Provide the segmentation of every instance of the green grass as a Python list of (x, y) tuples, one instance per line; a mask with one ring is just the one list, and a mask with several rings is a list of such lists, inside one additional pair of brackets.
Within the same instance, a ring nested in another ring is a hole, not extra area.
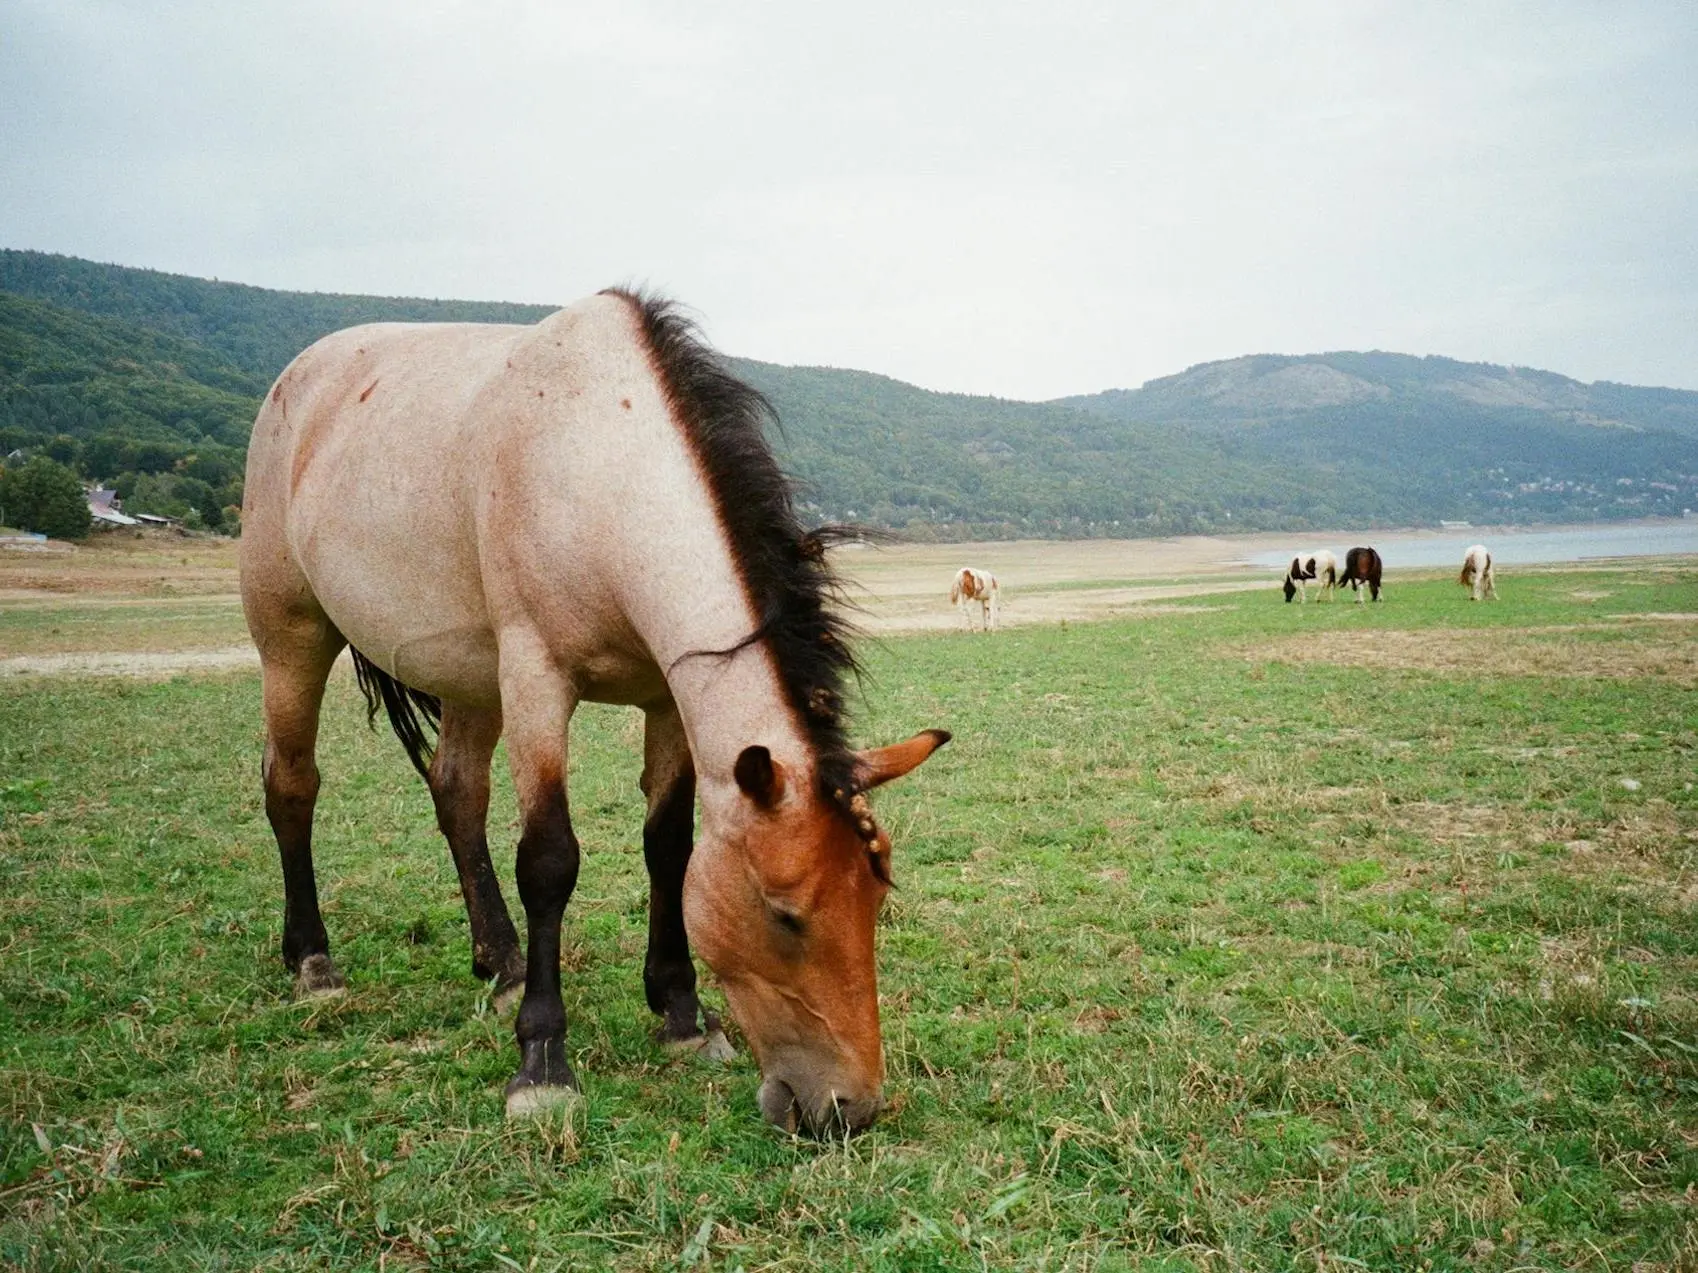
[[(585, 708), (574, 733), (571, 803), (587, 856), (566, 934), (568, 1030), (587, 1099), (553, 1125), (505, 1123), (499, 1095), (516, 1053), (469, 971), (464, 912), (422, 788), (392, 738), (368, 733), (351, 685), (337, 683), (327, 714), (317, 852), (328, 927), (353, 993), (331, 1004), (293, 1005), (278, 957), (281, 885), (260, 798), (258, 679), (11, 682), (0, 694), (0, 1263), (32, 1268), (843, 1268), (1472, 1269), (1692, 1267), (1698, 1250), (1698, 695), (1686, 671), (1693, 624), (1612, 616), (1698, 612), (1698, 570), (1506, 576), (1501, 604), (1474, 606), (1449, 582), (1394, 581), (1382, 606), (1283, 606), (1275, 596), (1112, 623), (890, 640), (868, 647), (874, 677), (859, 733), (871, 741), (943, 724), (957, 741), (877, 802), (895, 841), (897, 884), (880, 929), (890, 1114), (850, 1144), (788, 1140), (757, 1120), (753, 1064), (673, 1060), (654, 1047), (639, 985), (647, 899), (639, 849), (638, 734), (629, 712)], [(1315, 663), (1289, 652), (1393, 640), (1393, 653), (1457, 652), (1446, 671)], [(1490, 661), (1497, 646), (1541, 653), (1541, 676), (1506, 675)], [(514, 806), (502, 782), (491, 837), (510, 847)], [(1608, 677), (1601, 653), (1630, 653), (1639, 674)]]
[(48, 601), (0, 604), (0, 657), (78, 652), (118, 653), (219, 648), (247, 642), (248, 634), (238, 597), (220, 597), (79, 602)]

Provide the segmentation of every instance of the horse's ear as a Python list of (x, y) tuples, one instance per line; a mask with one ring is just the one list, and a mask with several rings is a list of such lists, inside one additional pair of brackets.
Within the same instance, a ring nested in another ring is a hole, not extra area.
[(734, 765), (734, 777), (740, 789), (761, 808), (768, 809), (778, 802), (784, 791), (783, 768), (774, 761), (768, 748), (757, 744), (745, 748), (739, 755)]
[(857, 790), (869, 790), (906, 774), (923, 762), (936, 750), (951, 740), (951, 733), (930, 728), (905, 741), (880, 748), (864, 750), (856, 753), (855, 784)]

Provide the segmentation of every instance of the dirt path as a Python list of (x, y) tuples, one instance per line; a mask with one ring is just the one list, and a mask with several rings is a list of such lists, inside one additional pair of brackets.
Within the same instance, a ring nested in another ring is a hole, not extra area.
[(31, 676), (60, 677), (110, 676), (146, 679), (162, 679), (187, 673), (220, 672), (259, 667), (258, 653), (250, 644), (209, 650), (190, 650), (130, 653), (85, 652), (18, 656), (0, 659), (0, 679)]

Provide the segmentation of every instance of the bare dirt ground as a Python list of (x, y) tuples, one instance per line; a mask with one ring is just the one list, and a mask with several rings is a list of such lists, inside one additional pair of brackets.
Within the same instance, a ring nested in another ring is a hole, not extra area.
[[(193, 671), (224, 671), (257, 665), (242, 619), (237, 588), (237, 544), (232, 540), (149, 533), (97, 536), (80, 546), (0, 550), (0, 676), (107, 675), (162, 677)], [(1242, 604), (1235, 594), (1274, 590), (1279, 583), (1270, 570), (1244, 565), (1246, 557), (1290, 545), (1292, 535), (1273, 533), (1123, 541), (1024, 541), (929, 545), (846, 546), (835, 553), (861, 628), (878, 633), (945, 631), (964, 627), (967, 616), (947, 603), (950, 580), (962, 564), (991, 569), (1001, 582), (1001, 623), (1010, 627), (1160, 613), (1179, 599), (1218, 595), (1217, 607)], [(1328, 657), (1405, 666), (1423, 655), (1416, 649), (1394, 651), (1342, 645)]]
[[(0, 677), (71, 675), (170, 676), (192, 671), (221, 671), (257, 665), (245, 636), (237, 592), (237, 555), (234, 541), (149, 532), (143, 536), (98, 536), (82, 546), (0, 552)], [(946, 594), (954, 572), (963, 563), (986, 564), (1002, 580), (1002, 622), (1007, 625), (1093, 620), (1155, 607), (1178, 598), (1273, 587), (1266, 573), (1236, 564), (1242, 556), (1284, 542), (1278, 535), (1145, 541), (1031, 542), (843, 548), (838, 556), (861, 627), (884, 634), (963, 627), (963, 615), (949, 606)]]
[(0, 605), (17, 601), (86, 596), (105, 598), (175, 597), (236, 592), (237, 545), (235, 540), (210, 537), (185, 537), (173, 532), (145, 531), (98, 534), (76, 546), (51, 544), (46, 550), (9, 546), (0, 551)]
[(863, 607), (859, 626), (878, 632), (942, 630), (965, 626), (964, 616), (948, 604), (948, 589), (955, 572), (966, 564), (996, 574), (1001, 588), (1001, 622), (1008, 626), (1103, 619), (1149, 608), (1151, 604), (1186, 597), (1278, 587), (1267, 571), (1242, 565), (1244, 556), (1279, 547), (1290, 539), (1285, 534), (1125, 541), (1030, 541), (844, 548), (834, 558), (851, 582), (850, 598)]
[(259, 667), (258, 653), (250, 644), (209, 650), (104, 653), (92, 652), (13, 656), (0, 659), (0, 678), (23, 676), (111, 676), (153, 679), (167, 678), (189, 672), (210, 672)]
[[(1653, 677), (1684, 686), (1698, 685), (1698, 643), (1669, 641), (1666, 628), (1698, 620), (1698, 614), (1613, 615), (1614, 622), (1488, 630), (1446, 629), (1311, 632), (1243, 650), (1248, 660), (1464, 673), (1468, 675), (1535, 676), (1617, 679)], [(1611, 634), (1608, 642), (1582, 639), (1587, 632)]]

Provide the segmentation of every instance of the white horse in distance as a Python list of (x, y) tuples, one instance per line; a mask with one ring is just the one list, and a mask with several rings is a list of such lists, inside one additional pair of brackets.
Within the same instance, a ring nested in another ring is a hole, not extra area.
[(1459, 585), (1471, 588), (1471, 599), (1478, 602), (1484, 598), (1497, 599), (1492, 558), (1485, 546), (1477, 544), (1466, 549), (1463, 565), (1458, 580)]
[(950, 603), (960, 609), (965, 627), (972, 632), (971, 602), (980, 603), (982, 628), (987, 631), (998, 628), (999, 604), (999, 585), (993, 572), (964, 566), (954, 577), (950, 590)]

